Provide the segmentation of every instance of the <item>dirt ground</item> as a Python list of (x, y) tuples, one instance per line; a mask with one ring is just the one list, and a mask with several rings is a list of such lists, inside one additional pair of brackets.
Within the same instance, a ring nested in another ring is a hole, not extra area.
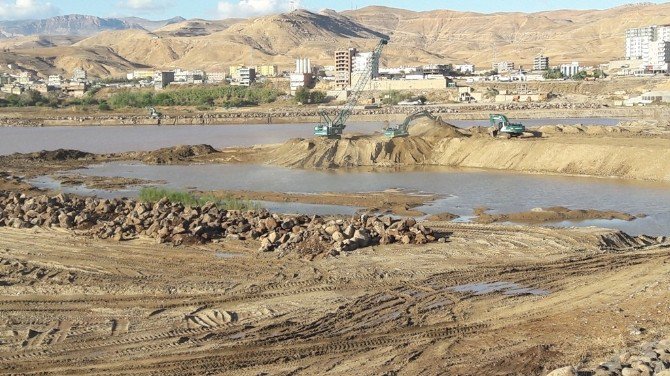
[[(279, 258), (274, 253), (257, 253), (254, 242), (229, 240), (207, 246), (169, 247), (143, 239), (123, 243), (87, 239), (64, 231), (47, 229), (23, 230), (0, 228), (0, 374), (122, 374), (349, 375), (540, 375), (562, 365), (586, 366), (595, 364), (619, 348), (670, 334), (670, 256), (667, 244), (633, 248), (633, 241), (617, 233), (594, 229), (565, 230), (433, 222), (434, 229), (450, 233), (448, 243), (423, 246), (377, 246), (341, 256), (308, 261), (291, 256)], [(495, 291), (479, 295), (453, 288), (462, 284), (506, 282), (538, 290), (513, 295)]]
[(421, 216), (426, 214), (414, 208), (430, 203), (442, 197), (439, 195), (414, 192), (394, 189), (377, 192), (348, 193), (328, 192), (316, 194), (287, 193), (279, 192), (265, 192), (242, 190), (233, 191), (225, 190), (205, 193), (220, 197), (232, 197), (244, 200), (255, 200), (277, 202), (293, 202), (314, 204), (337, 205), (360, 207), (364, 211), (382, 214), (393, 214), (403, 216)]

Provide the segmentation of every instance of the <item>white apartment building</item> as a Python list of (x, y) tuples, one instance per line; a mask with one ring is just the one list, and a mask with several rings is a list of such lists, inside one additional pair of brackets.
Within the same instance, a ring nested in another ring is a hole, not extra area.
[(242, 67), (237, 69), (235, 74), (233, 77), (233, 84), (241, 86), (249, 86), (256, 81), (256, 72), (255, 68), (246, 67)]
[(559, 68), (564, 77), (572, 77), (584, 69), (580, 66), (578, 62), (573, 62), (570, 64), (561, 64)]
[(647, 70), (667, 72), (670, 61), (670, 56), (668, 44), (670, 41), (670, 25), (665, 25), (659, 26), (653, 25), (645, 27), (629, 29), (626, 31), (625, 48), (625, 57), (630, 60), (637, 59), (641, 59)]
[(365, 52), (363, 53), (358, 53), (353, 57), (352, 68), (352, 73), (358, 73), (365, 72), (371, 64), (373, 69), (371, 76), (375, 77), (379, 76), (379, 69), (378, 65), (373, 64), (373, 52)]

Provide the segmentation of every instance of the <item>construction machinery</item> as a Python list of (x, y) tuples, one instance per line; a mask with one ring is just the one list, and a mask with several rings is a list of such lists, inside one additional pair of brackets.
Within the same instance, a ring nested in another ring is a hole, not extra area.
[(490, 133), (492, 137), (506, 137), (504, 138), (517, 137), (523, 135), (526, 130), (525, 126), (521, 124), (515, 123), (511, 123), (505, 115), (501, 114), (490, 114), (490, 125), (492, 129)]
[(401, 137), (405, 137), (409, 135), (408, 129), (410, 124), (415, 120), (424, 117), (426, 117), (436, 122), (441, 122), (441, 118), (435, 116), (426, 110), (415, 112), (406, 117), (404, 121), (400, 124), (396, 126), (390, 127), (383, 129), (385, 136), (391, 138)]
[(339, 109), (336, 116), (332, 118), (324, 111), (320, 112), (321, 121), (314, 127), (314, 135), (332, 138), (340, 138), (346, 126), (346, 122), (360, 98), (364, 89), (372, 77), (372, 73), (376, 71), (379, 64), (379, 60), (383, 49), (389, 42), (385, 39), (381, 39), (376, 46), (371, 57), (352, 90), (349, 98), (347, 102), (343, 107)]

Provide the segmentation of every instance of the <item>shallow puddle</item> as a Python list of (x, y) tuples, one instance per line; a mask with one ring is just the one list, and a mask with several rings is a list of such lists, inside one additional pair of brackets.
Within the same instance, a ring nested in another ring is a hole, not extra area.
[(484, 282), (482, 283), (477, 283), (460, 285), (452, 287), (450, 289), (457, 292), (470, 293), (477, 295), (482, 295), (499, 292), (505, 295), (513, 296), (528, 295), (545, 296), (551, 293), (547, 290), (523, 287), (515, 283), (509, 282)]

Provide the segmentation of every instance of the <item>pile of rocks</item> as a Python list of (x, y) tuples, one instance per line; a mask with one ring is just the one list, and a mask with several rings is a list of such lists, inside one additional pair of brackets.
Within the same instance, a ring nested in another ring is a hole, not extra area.
[(573, 367), (564, 367), (551, 372), (546, 376), (670, 376), (670, 339), (666, 340), (647, 343), (633, 350), (622, 351), (619, 355), (615, 356), (609, 361), (601, 363), (595, 370), (576, 371)]
[(328, 253), (335, 254), (377, 244), (401, 243), (406, 244), (422, 244), (445, 240), (412, 219), (396, 219), (363, 215), (359, 218), (327, 220), (318, 216), (284, 215), (272, 214), (264, 210), (252, 211), (221, 210), (211, 203), (198, 207), (186, 206), (163, 199), (153, 204), (139, 202), (128, 199), (105, 199), (70, 197), (65, 195), (28, 197), (24, 194), (12, 192), (0, 192), (0, 226), (27, 228), (39, 226), (64, 228), (83, 231), (87, 234), (103, 239), (126, 240), (142, 235), (154, 238), (160, 243), (171, 243), (175, 245), (186, 243), (202, 243), (224, 238), (260, 240), (261, 244), (260, 251), (298, 251), (304, 253)]

